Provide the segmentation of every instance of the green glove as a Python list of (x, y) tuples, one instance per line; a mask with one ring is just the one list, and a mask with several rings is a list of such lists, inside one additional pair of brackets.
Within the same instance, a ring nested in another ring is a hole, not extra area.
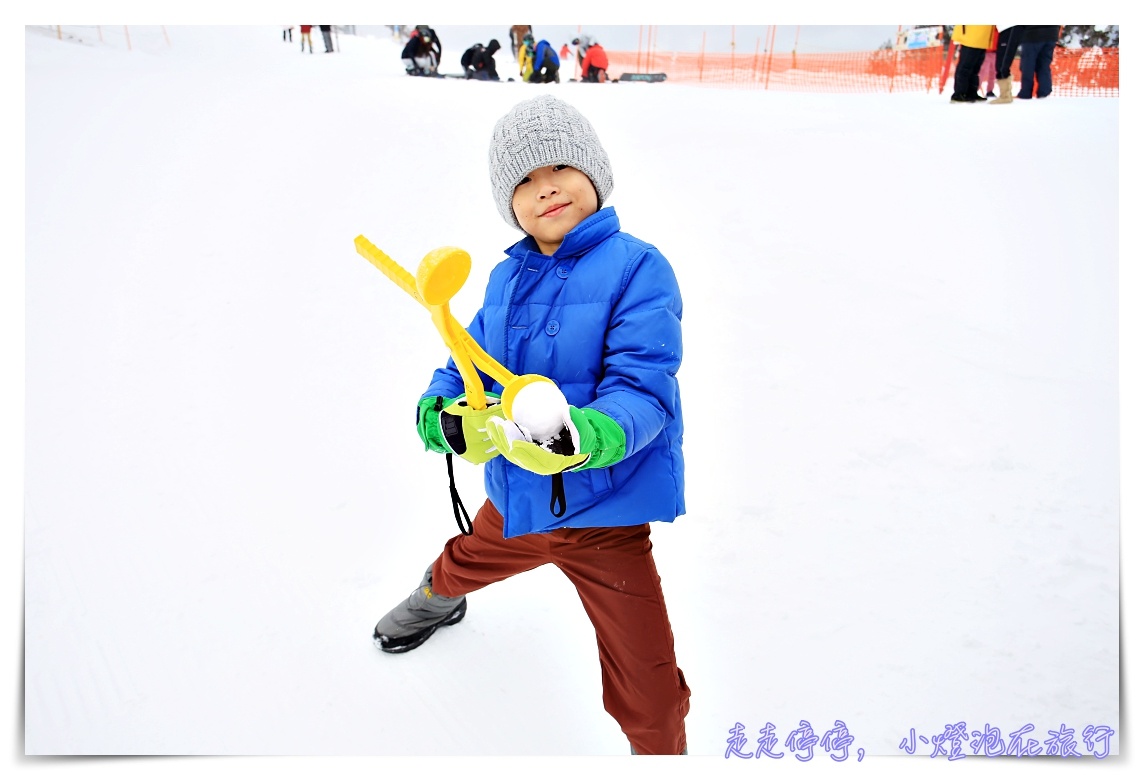
[(486, 392), (486, 410), (475, 410), (468, 406), (464, 395), (446, 401), (442, 396), (428, 396), (419, 401), (417, 431), (427, 450), (443, 453), (453, 453), (474, 464), (482, 464), (497, 456), (498, 452), (491, 442), (487, 431), (489, 418), (503, 418), (503, 411), (498, 394)]
[(626, 438), (622, 428), (609, 417), (593, 409), (581, 409), (570, 405), (565, 421), (565, 426), (559, 437), (543, 446), (528, 440), (515, 423), (504, 418), (490, 419), (486, 430), (497, 451), (517, 466), (541, 475), (551, 475), (563, 471), (607, 467), (621, 460), (625, 452)]

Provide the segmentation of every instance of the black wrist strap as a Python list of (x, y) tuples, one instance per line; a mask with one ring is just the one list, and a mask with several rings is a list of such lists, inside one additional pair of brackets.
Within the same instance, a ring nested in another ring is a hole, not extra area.
[(566, 510), (566, 500), (562, 472), (557, 472), (551, 476), (551, 489), (550, 510), (554, 517), (558, 518), (563, 516)]
[(473, 534), (472, 524), (468, 514), (464, 507), (455, 483), (451, 453), (446, 453), (446, 459), (449, 482), (449, 490), (455, 519), (462, 535), (469, 536)]

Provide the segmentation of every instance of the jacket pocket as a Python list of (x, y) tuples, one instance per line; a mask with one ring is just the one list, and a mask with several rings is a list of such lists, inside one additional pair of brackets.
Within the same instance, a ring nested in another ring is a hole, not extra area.
[(590, 487), (593, 495), (598, 496), (609, 492), (613, 489), (612, 476), (612, 467), (607, 467), (602, 469), (589, 469), (587, 472), (590, 478)]

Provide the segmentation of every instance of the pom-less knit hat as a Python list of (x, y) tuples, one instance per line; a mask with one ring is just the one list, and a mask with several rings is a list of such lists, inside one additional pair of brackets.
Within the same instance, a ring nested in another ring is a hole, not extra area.
[(613, 190), (612, 170), (609, 159), (590, 123), (576, 108), (550, 95), (544, 94), (517, 104), (495, 125), (489, 149), (489, 167), (493, 196), (499, 211), (508, 224), (518, 229), (522, 229), (514, 214), (511, 201), (515, 188), (528, 173), (542, 167), (565, 164), (585, 173), (595, 187), (600, 207)]

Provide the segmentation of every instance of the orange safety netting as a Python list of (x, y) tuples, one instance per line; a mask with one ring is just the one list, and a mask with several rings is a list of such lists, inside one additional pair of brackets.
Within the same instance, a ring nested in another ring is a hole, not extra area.
[[(941, 91), (956, 65), (956, 58), (945, 71), (945, 52), (941, 46), (904, 51), (882, 50), (872, 52), (815, 54), (764, 52), (745, 54), (678, 52), (608, 52), (610, 77), (616, 78), (623, 73), (665, 73), (671, 82), (714, 86), (808, 92), (892, 92)], [(1057, 47), (1052, 64), (1053, 94), (1064, 96), (1119, 96), (1119, 71), (1118, 48), (1092, 48), (1072, 49)], [(1020, 58), (1011, 67), (1015, 82), (1020, 80)]]

